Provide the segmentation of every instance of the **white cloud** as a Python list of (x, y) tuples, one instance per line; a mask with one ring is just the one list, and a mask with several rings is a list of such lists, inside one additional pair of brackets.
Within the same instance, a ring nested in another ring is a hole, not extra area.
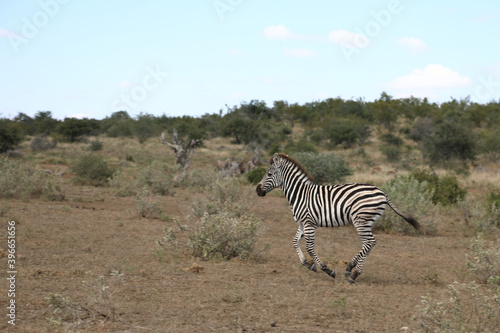
[(328, 39), (332, 42), (339, 44), (347, 44), (351, 45), (355, 47), (362, 48), (369, 44), (369, 39), (362, 35), (357, 33), (344, 30), (336, 30), (329, 33)]
[(410, 74), (398, 77), (392, 81), (388, 83), (387, 87), (396, 89), (431, 88), (444, 88), (465, 87), (471, 85), (471, 80), (469, 77), (461, 75), (457, 72), (438, 64), (429, 64), (423, 69), (415, 69)]
[(265, 28), (264, 31), (264, 36), (269, 39), (292, 39), (298, 37), (283, 25), (277, 25), (275, 26), (270, 26)]
[(282, 51), (287, 55), (298, 58), (307, 58), (312, 57), (317, 55), (318, 54), (314, 52), (304, 48), (300, 48), (302, 49), (286, 49)]
[(396, 42), (401, 46), (409, 50), (413, 53), (427, 51), (428, 47), (425, 42), (417, 38), (411, 37), (402, 37), (404, 38), (397, 39)]

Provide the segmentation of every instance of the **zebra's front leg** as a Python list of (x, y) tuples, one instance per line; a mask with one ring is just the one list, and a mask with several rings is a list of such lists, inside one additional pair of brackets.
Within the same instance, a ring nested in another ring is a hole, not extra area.
[(304, 232), (306, 243), (306, 248), (308, 253), (313, 259), (316, 263), (321, 269), (322, 271), (326, 273), (334, 279), (336, 275), (334, 271), (328, 268), (326, 264), (324, 264), (316, 254), (314, 249), (315, 235), (316, 227), (312, 226), (308, 226), (306, 225)]
[(305, 257), (300, 247), (300, 240), (304, 235), (303, 228), (302, 224), (299, 224), (299, 227), (295, 236), (293, 240), (293, 245), (297, 252), (301, 263), (302, 263), (302, 265), (311, 270), (315, 272), (317, 271), (316, 267), (314, 263), (310, 263)]

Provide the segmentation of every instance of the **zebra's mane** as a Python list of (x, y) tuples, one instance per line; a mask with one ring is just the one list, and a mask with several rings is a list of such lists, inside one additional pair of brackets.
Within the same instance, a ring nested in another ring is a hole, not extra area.
[[(307, 172), (303, 165), (293, 158), (284, 153), (278, 153), (278, 155), (282, 158), (287, 160), (294, 164), (295, 166), (307, 176), (310, 181), (314, 183), (315, 182), (314, 177)], [(274, 162), (273, 159), (271, 156), (270, 162), (271, 166)]]

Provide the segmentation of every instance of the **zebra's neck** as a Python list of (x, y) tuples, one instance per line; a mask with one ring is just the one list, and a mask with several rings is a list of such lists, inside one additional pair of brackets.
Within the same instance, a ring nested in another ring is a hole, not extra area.
[(283, 180), (282, 189), (290, 205), (293, 207), (306, 188), (314, 184), (308, 174), (301, 170), (298, 166), (293, 163), (290, 163), (284, 167), (283, 172)]

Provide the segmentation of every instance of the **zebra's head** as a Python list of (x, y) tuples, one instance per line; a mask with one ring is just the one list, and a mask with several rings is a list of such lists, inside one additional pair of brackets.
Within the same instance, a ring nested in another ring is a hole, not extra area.
[(280, 164), (281, 156), (276, 153), (270, 161), (271, 166), (267, 171), (263, 178), (256, 188), (256, 191), (259, 196), (265, 196), (269, 192), (276, 188), (281, 186), (283, 181), (281, 167), (280, 169)]

